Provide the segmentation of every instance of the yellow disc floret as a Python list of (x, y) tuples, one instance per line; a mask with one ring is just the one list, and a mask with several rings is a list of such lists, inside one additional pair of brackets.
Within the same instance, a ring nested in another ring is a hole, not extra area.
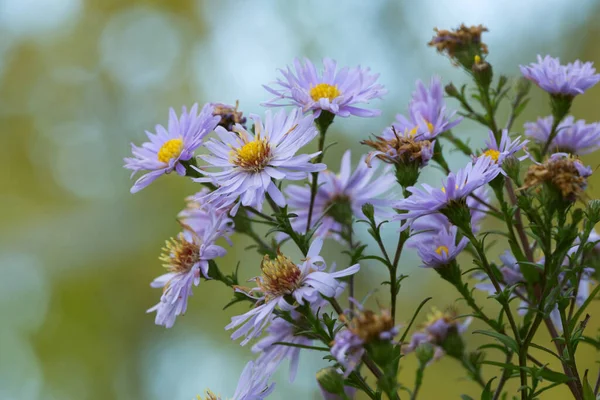
[(491, 158), (494, 162), (497, 162), (499, 158), (500, 154), (499, 150), (489, 149), (482, 154), (482, 156), (486, 156)]
[(170, 272), (179, 273), (185, 273), (191, 270), (194, 265), (200, 261), (200, 239), (192, 234), (191, 242), (187, 239), (184, 233), (180, 233), (177, 237), (167, 240), (163, 249), (163, 254), (158, 258), (164, 263), (164, 267)]
[(272, 261), (269, 256), (265, 255), (261, 264), (262, 280), (258, 280), (258, 285), (265, 295), (267, 301), (273, 297), (286, 294), (290, 294), (299, 287), (300, 283), (301, 272), (298, 266), (287, 257), (278, 251), (276, 258)]
[(314, 101), (318, 101), (322, 98), (326, 98), (331, 101), (337, 97), (341, 95), (341, 93), (336, 85), (332, 85), (325, 83), (321, 83), (311, 88), (309, 93), (311, 97)]
[(449, 250), (447, 246), (441, 245), (440, 246), (439, 245), (435, 251), (438, 255), (442, 256), (442, 253), (445, 253), (445, 256), (448, 256), (449, 252)]
[(183, 149), (183, 141), (180, 137), (175, 139), (172, 139), (165, 142), (161, 147), (158, 152), (157, 157), (160, 162), (164, 163), (168, 163), (172, 159), (178, 157), (181, 153)]
[[(414, 137), (417, 133), (417, 131), (419, 127), (417, 124), (416, 126), (412, 128), (409, 132), (409, 136), (412, 137)], [(428, 129), (429, 133), (432, 133), (434, 129), (434, 126), (429, 121), (425, 121)]]
[(260, 135), (257, 135), (254, 140), (246, 143), (241, 147), (231, 151), (232, 162), (245, 170), (257, 172), (262, 171), (267, 165), (271, 158), (271, 148), (267, 140), (260, 137)]

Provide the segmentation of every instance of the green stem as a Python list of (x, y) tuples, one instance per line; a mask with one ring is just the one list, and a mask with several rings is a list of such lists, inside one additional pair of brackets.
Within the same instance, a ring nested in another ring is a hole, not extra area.
[(423, 379), (424, 375), (425, 365), (421, 364), (417, 370), (415, 380), (415, 387), (411, 394), (410, 400), (416, 400), (419, 391), (422, 384)]
[[(335, 114), (323, 110), (318, 118), (314, 121), (319, 133), (318, 149), (321, 153), (315, 157), (314, 163), (321, 163), (325, 154), (323, 153), (326, 134), (329, 127), (333, 122)], [(318, 178), (319, 172), (312, 172), (311, 191), (311, 195), (308, 213), (307, 222), (306, 233), (308, 233), (311, 227), (315, 199), (318, 188)]]

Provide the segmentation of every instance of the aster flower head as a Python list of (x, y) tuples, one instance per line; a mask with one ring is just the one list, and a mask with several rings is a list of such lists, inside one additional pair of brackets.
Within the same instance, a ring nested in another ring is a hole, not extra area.
[(453, 118), (457, 111), (447, 111), (444, 96), (444, 91), (439, 77), (435, 76), (431, 78), (429, 89), (421, 80), (417, 81), (416, 88), (412, 95), (412, 99), (409, 105), (409, 119), (401, 114), (396, 115), (396, 121), (392, 126), (399, 132), (406, 132), (416, 140), (431, 140), (440, 134), (451, 129), (461, 122), (462, 118)]
[[(345, 225), (351, 224), (353, 217), (365, 218), (361, 207), (367, 203), (372, 204), (379, 215), (385, 212), (385, 208), (390, 207), (393, 203), (388, 192), (395, 182), (395, 178), (390, 172), (390, 166), (381, 169), (371, 168), (366, 164), (364, 155), (360, 160), (355, 170), (351, 170), (351, 153), (348, 149), (343, 155), (339, 175), (329, 171), (319, 174), (318, 188), (314, 202), (311, 225), (320, 220), (320, 224), (315, 233), (317, 237), (324, 237), (331, 236), (337, 240), (341, 240), (339, 233), (343, 231)], [(308, 220), (308, 214), (310, 206), (311, 191), (308, 186), (289, 185), (285, 191), (291, 211), (298, 216), (292, 220), (292, 227), (299, 232), (305, 232)]]
[[(576, 122), (572, 116), (568, 116), (558, 124), (556, 135), (550, 144), (549, 149), (556, 152), (564, 152), (576, 155), (584, 155), (595, 151), (600, 148), (600, 123), (594, 123), (588, 124), (583, 120), (577, 120)], [(525, 134), (543, 146), (549, 140), (554, 120), (553, 116), (549, 116), (544, 118), (540, 118), (535, 122), (531, 122), (525, 123)]]
[(213, 115), (221, 117), (219, 123), (218, 121), (218, 126), (220, 126), (227, 130), (231, 130), (237, 123), (245, 128), (245, 124), (247, 120), (246, 117), (244, 117), (242, 112), (238, 110), (239, 106), (239, 101), (236, 101), (235, 106), (227, 104), (221, 103), (212, 103), (213, 109)]
[(399, 166), (406, 166), (415, 165), (419, 168), (425, 167), (433, 155), (434, 142), (426, 139), (420, 140), (415, 138), (415, 135), (406, 130), (402, 132), (397, 131), (395, 126), (386, 128), (381, 136), (375, 136), (374, 139), (366, 139), (360, 143), (366, 145), (376, 150), (369, 153), (366, 159), (368, 165), (374, 157), (387, 163)]
[(364, 309), (361, 305), (355, 302), (358, 308), (353, 314), (351, 318), (346, 318), (344, 314), (340, 316), (340, 321), (346, 323), (346, 328), (338, 332), (335, 337), (331, 352), (344, 369), (344, 376), (347, 377), (358, 365), (365, 351), (365, 345), (375, 342), (391, 342), (394, 337), (399, 334), (399, 326), (395, 326), (389, 310), (383, 310), (379, 313)]
[(553, 58), (547, 55), (543, 58), (539, 55), (537, 57), (538, 62), (530, 64), (529, 66), (520, 66), (520, 70), (524, 77), (532, 81), (545, 91), (553, 95), (558, 95), (575, 96), (583, 93), (600, 81), (600, 74), (597, 74), (592, 62), (587, 62), (583, 63), (577, 59), (573, 64), (561, 65), (559, 58)]
[(452, 226), (448, 229), (439, 230), (435, 236), (431, 235), (430, 240), (417, 242), (415, 246), (420, 257), (423, 263), (422, 267), (435, 268), (441, 268), (449, 265), (468, 244), (468, 240), (464, 237), (457, 243), (457, 226)]
[(235, 125), (233, 132), (220, 127), (215, 130), (220, 139), (211, 139), (204, 145), (213, 154), (201, 156), (207, 163), (206, 167), (220, 169), (216, 172), (199, 171), (207, 177), (195, 179), (199, 182), (212, 182), (218, 188), (204, 197), (206, 202), (216, 204), (221, 208), (235, 204), (231, 211), (232, 216), (236, 213), (240, 204), (261, 209), (267, 193), (280, 206), (286, 206), (285, 198), (273, 180), (300, 180), (305, 178), (309, 172), (321, 171), (326, 168), (326, 164), (314, 164), (309, 161), (320, 153), (295, 155), (299, 149), (311, 141), (318, 133), (314, 125), (312, 116), (303, 117), (299, 109), (294, 109), (287, 116), (284, 109), (273, 115), (269, 109), (266, 113), (264, 123), (257, 115), (250, 115), (254, 122), (254, 133), (247, 131), (240, 125)]
[[(313, 340), (305, 336), (298, 334), (298, 328), (287, 320), (276, 316), (271, 316), (272, 320), (266, 330), (267, 335), (261, 339), (252, 347), (252, 351), (259, 354), (256, 364), (265, 366), (270, 365), (276, 368), (284, 359), (289, 359), (289, 381), (293, 382), (297, 373), (301, 348), (297, 347), (275, 344), (281, 342), (295, 344), (301, 346), (308, 346), (312, 345)], [(291, 310), (289, 315), (298, 323), (303, 316), (295, 310)]]
[(440, 212), (444, 213), (448, 207), (458, 204), (464, 204), (466, 207), (466, 198), (478, 188), (488, 183), (496, 177), (500, 172), (499, 166), (489, 157), (480, 157), (475, 162), (470, 162), (463, 168), (456, 173), (449, 173), (443, 184), (442, 189), (434, 188), (424, 183), (421, 188), (413, 187), (406, 188), (412, 194), (407, 198), (401, 200), (396, 204), (395, 208), (406, 212), (394, 217), (395, 220), (403, 219), (407, 221), (400, 229), (405, 229), (417, 219), (423, 216)]
[[(410, 342), (405, 349), (406, 353), (415, 351), (418, 347), (425, 343), (432, 345), (435, 348), (434, 359), (438, 359), (447, 353), (454, 357), (461, 357), (464, 351), (464, 345), (461, 338), (462, 334), (466, 331), (472, 320), (471, 316), (462, 322), (457, 321), (458, 312), (451, 307), (443, 312), (436, 308), (432, 308), (431, 313), (428, 315), (427, 320), (422, 326), (420, 330), (413, 335)], [(459, 339), (457, 340), (448, 340), (450, 339)]]
[[(231, 244), (229, 237), (234, 231), (234, 222), (228, 215), (228, 208), (217, 209), (213, 204), (206, 203), (201, 200), (211, 191), (206, 188), (202, 188), (199, 192), (185, 199), (187, 203), (185, 209), (180, 212), (178, 216), (180, 222), (201, 237), (206, 233), (207, 229), (213, 229), (219, 236), (223, 237)], [(220, 225), (212, 226), (213, 219)]]
[(219, 228), (223, 226), (222, 217), (214, 215), (212, 219), (207, 221), (208, 225), (202, 235), (197, 234), (191, 227), (183, 225), (183, 230), (178, 236), (167, 241), (160, 258), (168, 272), (155, 279), (150, 286), (156, 288), (163, 288), (163, 293), (159, 303), (147, 311), (156, 313), (155, 323), (169, 328), (173, 326), (177, 316), (184, 314), (187, 308), (188, 297), (192, 295), (192, 286), (198, 286), (202, 277), (210, 279), (208, 274), (209, 266), (209, 260), (224, 256), (226, 252), (224, 248), (213, 243), (219, 238), (222, 232)]
[[(296, 264), (280, 252), (273, 261), (266, 255), (261, 264), (262, 275), (256, 279), (257, 287), (252, 289), (237, 288), (239, 291), (257, 300), (255, 308), (242, 315), (233, 317), (231, 322), (225, 329), (239, 328), (230, 337), (235, 340), (243, 336), (246, 338), (240, 343), (244, 345), (261, 334), (266, 325), (271, 321), (271, 316), (276, 308), (286, 311), (293, 310), (297, 304), (302, 305), (306, 302), (311, 304), (322, 300), (321, 296), (330, 297), (336, 296), (342, 283), (337, 279), (346, 276), (354, 274), (361, 268), (356, 264), (343, 270), (331, 273), (323, 272), (326, 267), (323, 257), (319, 255), (323, 243), (321, 239), (315, 239), (311, 245), (306, 257), (301, 264)], [(288, 300), (294, 301), (292, 305)]]
[(213, 106), (207, 103), (198, 114), (198, 105), (194, 104), (189, 112), (183, 106), (181, 115), (178, 117), (173, 109), (170, 109), (169, 120), (167, 128), (157, 124), (155, 134), (145, 131), (150, 142), (145, 142), (141, 147), (131, 144), (133, 157), (124, 158), (126, 168), (132, 170), (132, 178), (136, 173), (149, 170), (136, 181), (131, 189), (132, 193), (140, 191), (162, 175), (175, 171), (183, 177), (186, 173), (186, 166), (182, 163), (193, 158), (194, 152), (202, 143), (204, 137), (213, 130), (219, 121), (219, 117), (213, 115)]
[[(347, 117), (351, 115), (362, 117), (371, 117), (380, 115), (380, 110), (372, 110), (356, 107), (362, 103), (367, 103), (373, 99), (382, 97), (388, 91), (381, 85), (376, 83), (379, 74), (370, 74), (370, 69), (358, 67), (352, 68), (345, 67), (338, 70), (336, 62), (328, 58), (323, 58), (324, 71), (319, 73), (313, 63), (306, 58), (303, 63), (298, 59), (294, 60), (295, 72), (288, 65), (287, 70), (280, 69), (283, 78), (279, 78), (271, 86), (263, 85), (265, 89), (277, 97), (261, 105), (271, 107), (293, 105), (302, 108), (303, 112), (313, 111), (316, 118), (324, 110), (341, 117)], [(289, 101), (281, 103), (285, 98)]]
[[(513, 140), (511, 140), (508, 132), (505, 128), (502, 132), (500, 143), (498, 144), (493, 133), (490, 129), (488, 139), (486, 142), (487, 150), (480, 155), (483, 157), (489, 157), (500, 166), (506, 158), (513, 156), (518, 152), (523, 149), (528, 142), (528, 140), (521, 141), (521, 137), (519, 136)], [(528, 157), (527, 154), (516, 158), (521, 161)]]
[(488, 53), (488, 49), (486, 44), (482, 42), (481, 37), (483, 32), (487, 32), (489, 30), (482, 25), (468, 27), (463, 24), (458, 28), (453, 30), (449, 30), (434, 28), (436, 34), (428, 44), (428, 45), (436, 48), (439, 53), (444, 53), (449, 57), (462, 65), (469, 70), (471, 69), (476, 56), (481, 56)]
[(565, 153), (555, 153), (543, 163), (537, 163), (530, 166), (525, 179), (524, 185), (522, 189), (528, 189), (546, 183), (559, 190), (563, 198), (567, 200), (573, 201), (582, 195), (587, 186), (587, 178), (591, 175), (592, 171), (590, 167), (584, 166), (581, 161)]

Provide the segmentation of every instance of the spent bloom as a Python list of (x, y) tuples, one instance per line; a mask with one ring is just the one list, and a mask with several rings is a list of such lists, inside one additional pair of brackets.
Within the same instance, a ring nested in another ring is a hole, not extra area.
[(239, 124), (245, 128), (245, 124), (247, 120), (244, 116), (242, 112), (238, 110), (239, 104), (237, 100), (235, 106), (227, 104), (221, 103), (212, 103), (213, 109), (213, 115), (221, 117), (219, 123), (217, 124), (227, 130), (231, 130), (236, 124)]
[(438, 231), (436, 235), (429, 235), (430, 240), (424, 241), (417, 241), (415, 245), (419, 256), (423, 263), (422, 267), (435, 268), (440, 268), (446, 266), (451, 263), (466, 246), (468, 243), (468, 239), (463, 237), (460, 241), (457, 241), (457, 226), (452, 226), (448, 229), (442, 229)]
[(573, 64), (561, 65), (559, 58), (553, 58), (547, 55), (543, 58), (539, 55), (537, 57), (537, 63), (533, 63), (528, 66), (520, 66), (520, 70), (524, 77), (532, 81), (548, 93), (555, 95), (560, 95), (575, 96), (583, 93), (600, 81), (600, 74), (597, 74), (592, 62), (587, 62), (583, 63), (577, 59)]
[[(521, 137), (520, 136), (511, 141), (508, 131), (505, 128), (502, 132), (500, 143), (498, 144), (494, 136), (494, 134), (490, 129), (488, 139), (486, 142), (487, 149), (480, 155), (489, 157), (500, 166), (506, 158), (511, 156), (523, 149), (528, 142), (528, 140), (521, 141)], [(523, 160), (529, 156), (526, 154), (517, 158), (520, 160)]]
[(496, 177), (500, 172), (499, 166), (489, 157), (480, 157), (475, 162), (470, 162), (455, 174), (451, 172), (447, 177), (443, 183), (442, 188), (434, 188), (427, 184), (422, 184), (422, 188), (413, 186), (406, 189), (413, 195), (399, 201), (394, 207), (398, 209), (407, 212), (394, 217), (397, 220), (404, 219), (408, 221), (400, 229), (404, 229), (417, 219), (424, 216), (442, 211), (454, 203), (463, 201), (478, 188), (488, 183)]
[(433, 156), (433, 150), (435, 141), (424, 139), (420, 140), (408, 131), (398, 132), (394, 126), (384, 130), (381, 136), (376, 136), (372, 139), (363, 140), (361, 143), (375, 149), (367, 155), (366, 161), (369, 165), (374, 157), (390, 164), (394, 164), (399, 166), (410, 165), (415, 165), (421, 168), (426, 166), (429, 161)]
[(441, 53), (446, 53), (450, 58), (455, 60), (462, 64), (465, 68), (470, 69), (474, 61), (474, 57), (483, 55), (488, 53), (487, 45), (481, 41), (482, 33), (489, 30), (482, 25), (468, 27), (462, 23), (459, 28), (450, 30), (434, 28), (436, 34), (428, 44), (428, 45), (436, 48)]
[(523, 189), (539, 186), (544, 183), (548, 183), (560, 191), (563, 198), (573, 201), (582, 195), (587, 186), (587, 179), (592, 173), (591, 168), (583, 165), (581, 161), (565, 153), (555, 153), (543, 163), (537, 163), (530, 166), (527, 172), (524, 183)]
[[(576, 122), (572, 116), (568, 116), (557, 125), (557, 132), (549, 147), (552, 151), (559, 152), (565, 152), (577, 155), (587, 154), (595, 151), (600, 148), (600, 123), (594, 123), (588, 124), (583, 120), (577, 120)], [(536, 122), (531, 122), (525, 123), (525, 134), (540, 144), (545, 144), (549, 139), (554, 119), (552, 115), (544, 118), (538, 118)]]
[(219, 187), (204, 197), (205, 201), (225, 207), (235, 204), (230, 213), (235, 214), (240, 204), (261, 209), (267, 193), (278, 206), (285, 206), (285, 198), (273, 180), (302, 180), (311, 172), (321, 171), (326, 168), (326, 164), (314, 164), (309, 161), (320, 153), (295, 155), (299, 149), (311, 141), (318, 133), (314, 125), (312, 116), (303, 117), (299, 109), (293, 109), (288, 116), (283, 110), (273, 115), (269, 109), (266, 113), (264, 122), (256, 115), (250, 116), (254, 121), (254, 133), (249, 132), (240, 125), (235, 125), (232, 132), (219, 127), (215, 130), (220, 140), (211, 139), (204, 145), (213, 154), (200, 157), (209, 164), (205, 167), (213, 167), (221, 170), (216, 172), (199, 171), (207, 177), (195, 179), (199, 182), (211, 182)]
[[(414, 333), (409, 344), (405, 348), (406, 353), (413, 352), (421, 345), (427, 343), (433, 346), (435, 350), (434, 355), (434, 359), (438, 359), (447, 353), (456, 357), (462, 357), (463, 351), (462, 334), (466, 331), (472, 320), (471, 316), (461, 323), (457, 321), (457, 312), (453, 308), (442, 312), (434, 307), (428, 317), (428, 319), (418, 332)], [(449, 340), (453, 337), (460, 340)]]
[[(288, 65), (287, 70), (279, 69), (284, 78), (279, 78), (270, 86), (264, 85), (264, 88), (276, 97), (262, 105), (270, 107), (292, 105), (302, 108), (302, 112), (314, 111), (315, 117), (319, 116), (322, 110), (330, 112), (341, 117), (347, 117), (351, 115), (362, 117), (372, 117), (380, 114), (380, 110), (372, 110), (356, 107), (362, 103), (367, 103), (373, 99), (382, 97), (387, 92), (382, 85), (376, 83), (379, 74), (370, 74), (370, 69), (358, 67), (352, 68), (345, 67), (338, 70), (336, 62), (328, 58), (323, 58), (324, 71), (319, 73), (312, 62), (306, 58), (303, 63), (298, 59), (294, 60), (295, 73)], [(289, 101), (279, 102), (285, 99)]]
[(201, 236), (189, 227), (184, 225), (183, 230), (178, 236), (167, 241), (160, 258), (168, 272), (155, 279), (150, 285), (155, 288), (163, 288), (163, 293), (159, 303), (147, 311), (150, 312), (156, 311), (155, 323), (169, 328), (173, 326), (177, 316), (184, 314), (187, 308), (188, 297), (192, 295), (192, 286), (198, 286), (202, 277), (208, 280), (209, 260), (224, 256), (226, 252), (224, 248), (213, 243), (224, 233), (221, 229), (223, 225), (222, 218), (226, 217), (213, 215), (212, 219), (206, 221), (208, 224)]
[[(384, 209), (391, 206), (393, 202), (387, 193), (394, 185), (395, 179), (388, 166), (380, 170), (376, 168), (370, 168), (365, 162), (364, 155), (360, 160), (355, 170), (351, 170), (351, 153), (348, 149), (342, 158), (339, 175), (327, 170), (319, 175), (318, 187), (313, 206), (311, 226), (320, 221), (321, 225), (317, 228), (316, 235), (320, 237), (332, 236), (339, 240), (339, 233), (343, 231), (345, 225), (352, 224), (352, 217), (365, 218), (362, 211), (362, 206), (367, 203), (372, 204), (378, 213), (385, 213)], [(295, 230), (299, 232), (306, 232), (311, 196), (310, 186), (289, 185), (285, 191), (291, 211), (298, 216), (291, 221)]]
[(178, 117), (173, 109), (170, 109), (169, 120), (167, 128), (157, 124), (155, 134), (145, 131), (150, 142), (143, 143), (141, 147), (131, 144), (133, 157), (125, 158), (125, 168), (132, 170), (132, 178), (136, 173), (149, 170), (136, 181), (131, 189), (132, 193), (140, 191), (162, 175), (170, 173), (175, 170), (181, 176), (186, 176), (186, 167), (181, 163), (190, 160), (194, 156), (194, 152), (202, 143), (204, 137), (214, 129), (221, 118), (213, 115), (213, 106), (207, 103), (198, 114), (198, 105), (194, 104), (189, 113), (184, 106), (181, 115)]
[[(252, 351), (260, 354), (255, 364), (264, 366), (271, 365), (275, 368), (285, 359), (289, 359), (289, 378), (290, 382), (294, 381), (298, 368), (301, 347), (297, 347), (277, 344), (275, 343), (282, 342), (303, 346), (310, 346), (314, 341), (310, 338), (298, 334), (298, 328), (285, 319), (276, 316), (272, 316), (272, 321), (266, 329), (267, 335), (261, 339), (252, 347)], [(290, 310), (290, 316), (297, 322), (302, 318), (301, 314), (294, 310)]]
[(373, 342), (391, 342), (394, 337), (399, 333), (399, 326), (395, 326), (391, 315), (388, 310), (382, 310), (379, 314), (370, 310), (366, 310), (359, 304), (355, 303), (359, 309), (353, 313), (352, 319), (347, 319), (344, 315), (340, 316), (340, 321), (346, 323), (346, 328), (338, 332), (335, 336), (331, 352), (344, 369), (344, 376), (347, 377), (358, 365), (365, 351), (364, 345)]
[(266, 325), (271, 321), (271, 316), (277, 307), (284, 311), (289, 311), (294, 309), (297, 305), (288, 303), (285, 297), (289, 297), (302, 306), (306, 302), (311, 304), (320, 300), (322, 296), (335, 297), (342, 283), (337, 278), (355, 274), (360, 268), (358, 263), (346, 269), (332, 273), (324, 272), (326, 267), (323, 257), (319, 256), (323, 243), (321, 239), (315, 239), (311, 245), (306, 257), (301, 264), (296, 264), (280, 252), (273, 261), (266, 254), (261, 264), (262, 275), (256, 278), (257, 287), (252, 289), (237, 288), (237, 290), (257, 300), (255, 308), (242, 315), (233, 317), (231, 323), (227, 325), (226, 329), (238, 328), (231, 336), (233, 340), (246, 336), (240, 344), (244, 345), (261, 334)]
[(417, 140), (430, 140), (442, 133), (451, 129), (461, 122), (462, 118), (453, 118), (457, 111), (447, 111), (444, 96), (444, 91), (439, 77), (435, 76), (431, 78), (429, 89), (421, 80), (417, 81), (416, 90), (412, 95), (412, 99), (409, 105), (409, 119), (402, 114), (398, 114), (392, 126), (397, 132), (408, 132), (409, 135)]

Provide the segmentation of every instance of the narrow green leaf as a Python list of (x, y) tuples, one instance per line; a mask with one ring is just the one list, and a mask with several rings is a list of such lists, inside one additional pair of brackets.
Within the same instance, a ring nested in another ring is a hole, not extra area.
[(585, 310), (590, 304), (594, 299), (600, 290), (600, 285), (597, 285), (582, 305), (573, 316), (573, 317), (569, 324), (570, 324), (570, 328), (569, 328), (572, 332), (574, 329), (576, 324), (583, 314)]
[(492, 331), (478, 330), (477, 330), (472, 333), (484, 334), (482, 335), (484, 335), (492, 337), (500, 341), (506, 346), (515, 352), (518, 353), (519, 349), (516, 340), (506, 335), (496, 332)]

